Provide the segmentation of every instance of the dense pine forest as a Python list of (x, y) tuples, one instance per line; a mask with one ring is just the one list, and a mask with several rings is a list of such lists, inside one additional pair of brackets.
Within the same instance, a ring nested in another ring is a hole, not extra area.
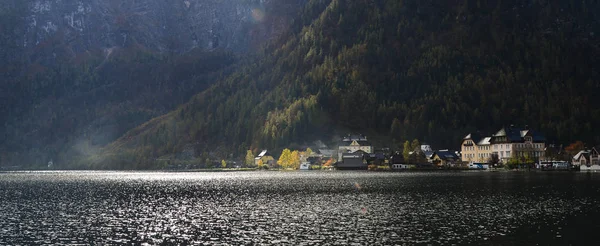
[[(528, 125), (544, 133), (551, 143), (569, 143), (579, 139), (590, 144), (600, 144), (600, 84), (598, 71), (600, 48), (599, 2), (595, 1), (493, 1), (311, 0), (294, 14), (292, 23), (285, 33), (266, 43), (250, 55), (241, 56), (222, 51), (192, 52), (181, 55), (157, 53), (139, 48), (115, 50), (114, 54), (99, 52), (76, 63), (46, 67), (27, 66), (28, 72), (20, 71), (19, 65), (4, 65), (2, 73), (7, 80), (2, 85), (3, 140), (0, 144), (1, 162), (14, 164), (19, 157), (37, 165), (50, 158), (71, 168), (159, 168), (162, 164), (157, 159), (203, 160), (245, 157), (246, 150), (273, 149), (308, 146), (314, 140), (335, 142), (336, 137), (353, 131), (367, 134), (378, 146), (399, 147), (405, 140), (418, 138), (440, 148), (458, 148), (462, 137), (472, 131), (491, 132), (504, 125)], [(59, 43), (47, 47), (60, 47)]]

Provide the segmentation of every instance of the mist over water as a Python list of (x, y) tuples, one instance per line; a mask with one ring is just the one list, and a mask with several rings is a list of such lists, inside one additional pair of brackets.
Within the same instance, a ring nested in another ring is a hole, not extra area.
[(0, 173), (0, 245), (27, 244), (123, 244), (138, 243), (161, 244), (285, 244), (302, 245), (345, 244), (384, 245), (408, 243), (455, 244), (582, 244), (597, 241), (593, 233), (600, 228), (594, 221), (600, 219), (599, 207), (600, 175), (580, 173), (507, 173), (480, 172), (430, 173), (397, 173), (337, 172), (252, 172), (206, 173), (120, 172), (20, 172)]

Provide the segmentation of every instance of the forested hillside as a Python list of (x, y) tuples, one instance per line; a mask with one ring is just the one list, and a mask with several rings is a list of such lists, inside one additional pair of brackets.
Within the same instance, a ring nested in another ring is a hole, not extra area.
[[(178, 159), (204, 163), (206, 159), (242, 158), (247, 150), (270, 149), (274, 153), (285, 147), (302, 146), (315, 140), (333, 141), (337, 136), (351, 132), (367, 134), (375, 144), (395, 147), (405, 140), (417, 138), (440, 148), (457, 148), (462, 137), (471, 131), (491, 132), (504, 125), (528, 125), (544, 133), (550, 141), (562, 144), (582, 139), (590, 144), (600, 143), (600, 84), (598, 71), (600, 48), (599, 1), (487, 1), (465, 0), (440, 1), (364, 0), (311, 0), (292, 11), (286, 6), (285, 16), (290, 24), (253, 54), (243, 58), (225, 51), (198, 51), (177, 55), (155, 52), (135, 43), (125, 48), (92, 50), (67, 59), (53, 58), (51, 67), (45, 59), (66, 53), (60, 50), (64, 41), (58, 38), (36, 48), (33, 56), (10, 63), (4, 62), (1, 72), (6, 80), (1, 85), (3, 136), (0, 146), (0, 166), (20, 162), (41, 164), (52, 158), (64, 168), (158, 168), (165, 165), (156, 159)], [(0, 30), (10, 30), (20, 18), (7, 12), (1, 15)], [(14, 45), (8, 33), (2, 31), (0, 42), (4, 48)], [(3, 49), (0, 53), (2, 57), (15, 56)], [(253, 13), (259, 20), (261, 12)]]
[(155, 117), (168, 113), (234, 70), (239, 57), (253, 56), (253, 49), (278, 36), (288, 28), (296, 10), (305, 0), (262, 1), (258, 0), (238, 1), (164, 1), (154, 0), (134, 1), (81, 1), (7, 0), (0, 7), (0, 139), (0, 170), (6, 167), (29, 168), (42, 168), (51, 160), (60, 168), (87, 168), (88, 164), (75, 161), (94, 154), (129, 130)]
[(355, 1), (345, 0), (314, 0), (306, 5), (290, 32), (264, 48), (258, 58), (247, 61), (233, 73), (173, 112), (150, 121), (129, 132), (91, 159), (95, 167), (116, 168), (127, 166), (139, 168), (156, 167), (155, 159), (161, 157), (175, 157), (184, 152), (202, 160), (211, 155), (227, 157), (244, 155), (246, 149), (268, 148), (275, 149), (325, 138), (349, 131), (367, 133), (377, 142), (393, 145), (407, 139), (424, 139), (435, 146), (457, 148), (460, 140), (469, 131), (479, 130), (489, 132), (508, 124), (528, 125), (541, 131), (552, 141), (567, 142), (577, 139), (599, 143), (600, 111), (598, 65), (599, 44), (598, 1), (410, 1), (388, 0)]

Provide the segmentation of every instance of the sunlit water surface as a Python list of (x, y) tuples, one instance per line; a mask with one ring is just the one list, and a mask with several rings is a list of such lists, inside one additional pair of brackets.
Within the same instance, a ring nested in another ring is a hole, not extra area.
[(560, 244), (587, 245), (599, 241), (600, 221), (600, 173), (505, 173), (499, 172), (407, 173), (337, 172), (237, 172), (223, 173), (119, 172), (0, 172), (0, 245), (29, 244), (194, 244), (246, 245), (263, 244), (318, 245), (463, 244)]

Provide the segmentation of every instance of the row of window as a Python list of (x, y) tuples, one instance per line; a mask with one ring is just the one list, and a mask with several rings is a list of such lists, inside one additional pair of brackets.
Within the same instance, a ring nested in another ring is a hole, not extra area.
[(472, 151), (476, 149), (472, 146), (464, 146), (464, 150), (468, 151)]
[(509, 149), (509, 146), (511, 145), (507, 144), (503, 144), (497, 145), (498, 144), (494, 145), (492, 146), (494, 146), (494, 150), (501, 149)]
[(543, 144), (538, 143), (532, 144), (531, 143), (527, 144), (519, 143), (521, 144), (516, 144), (516, 147), (521, 148), (530, 147), (539, 149), (543, 148)]
[[(500, 152), (496, 152), (500, 158), (508, 158), (512, 157), (511, 155), (511, 151), (498, 151)], [(477, 155), (479, 159), (484, 158), (488, 158), (493, 154), (491, 153), (478, 153)], [(541, 157), (543, 156), (543, 152), (532, 152), (532, 157)], [(475, 154), (465, 154), (464, 156), (468, 159), (473, 159), (475, 156)], [(519, 152), (519, 155), (523, 155), (524, 154), (523, 152)]]

